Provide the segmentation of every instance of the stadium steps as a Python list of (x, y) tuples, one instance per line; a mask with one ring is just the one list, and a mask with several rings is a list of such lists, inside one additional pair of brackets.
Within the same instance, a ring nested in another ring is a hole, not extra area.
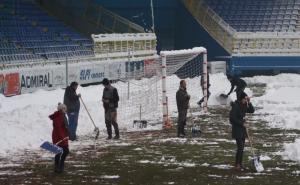
[(203, 0), (182, 0), (182, 2), (187, 9), (193, 16), (200, 25), (218, 42), (228, 53), (232, 53), (233, 51), (233, 47), (235, 30), (228, 24), (224, 21), (213, 11), (206, 5), (205, 5)]
[[(299, 32), (300, 32), (300, 8), (299, 11), (296, 27), (296, 31)], [(299, 4), (299, 6), (300, 6), (300, 5)]]

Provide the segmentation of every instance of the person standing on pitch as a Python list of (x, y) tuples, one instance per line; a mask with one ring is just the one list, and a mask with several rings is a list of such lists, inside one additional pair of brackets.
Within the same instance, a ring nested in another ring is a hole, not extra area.
[(118, 139), (120, 138), (118, 125), (117, 120), (117, 112), (119, 97), (117, 89), (111, 85), (110, 81), (106, 78), (104, 78), (102, 82), (102, 83), (104, 86), (103, 94), (102, 99), (103, 105), (105, 112), (105, 122), (107, 130), (108, 135), (107, 139), (112, 139), (112, 126), (113, 126), (115, 131), (115, 135), (114, 139)]
[(177, 133), (177, 137), (184, 137), (185, 135), (184, 128), (186, 124), (187, 116), (187, 111), (189, 107), (189, 105), (190, 95), (187, 93), (186, 88), (186, 84), (185, 80), (181, 80), (180, 82), (180, 86), (176, 94), (176, 100), (178, 112), (178, 118)]
[(237, 149), (235, 160), (235, 169), (238, 171), (244, 171), (243, 165), (242, 164), (243, 158), (243, 154), (245, 142), (245, 138), (248, 138), (245, 123), (245, 117), (246, 113), (254, 113), (254, 108), (250, 101), (250, 99), (247, 95), (246, 93), (242, 92), (239, 97), (236, 101), (232, 103), (232, 107), (230, 113), (230, 123), (232, 126), (232, 139), (233, 137), (236, 141)]
[(78, 124), (78, 119), (80, 107), (80, 103), (79, 99), (81, 95), (76, 93), (76, 91), (78, 87), (78, 83), (77, 82), (73, 82), (66, 88), (64, 96), (64, 103), (67, 107), (67, 113), (69, 121), (69, 136), (71, 141), (73, 141), (77, 139), (76, 133)]
[(63, 149), (63, 152), (55, 155), (55, 160), (54, 164), (55, 166), (54, 170), (57, 174), (63, 172), (64, 168), (64, 162), (66, 158), (69, 153), (68, 142), (68, 120), (66, 116), (66, 113), (67, 109), (66, 105), (59, 103), (57, 109), (58, 110), (49, 116), (49, 117), (53, 122), (52, 141), (55, 145), (56, 144)]
[(235, 92), (236, 90), (236, 96), (238, 100), (240, 98), (238, 98), (243, 91), (244, 93), (245, 87), (246, 89), (247, 83), (245, 81), (240, 78), (233, 76), (232, 76), (229, 74), (227, 74), (227, 78), (230, 82), (231, 84), (231, 88), (229, 92), (228, 92), (226, 96), (225, 94), (226, 99), (233, 91), (235, 86), (236, 86)]

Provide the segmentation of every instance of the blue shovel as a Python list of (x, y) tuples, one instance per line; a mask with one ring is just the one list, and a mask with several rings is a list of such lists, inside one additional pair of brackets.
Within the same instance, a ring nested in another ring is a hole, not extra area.
[(40, 147), (46, 150), (55, 154), (55, 155), (63, 152), (63, 149), (59, 146), (57, 145), (66, 139), (68, 139), (68, 137), (65, 137), (65, 138), (54, 144), (48, 141), (46, 141), (43, 143), (42, 143)]

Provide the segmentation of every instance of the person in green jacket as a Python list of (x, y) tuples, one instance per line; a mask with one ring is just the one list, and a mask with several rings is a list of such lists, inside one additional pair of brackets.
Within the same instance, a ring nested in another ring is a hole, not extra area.
[(244, 147), (245, 145), (245, 138), (248, 138), (245, 123), (245, 119), (246, 113), (254, 113), (254, 108), (249, 98), (246, 93), (242, 92), (241, 93), (237, 100), (231, 104), (232, 107), (230, 113), (230, 123), (232, 126), (232, 139), (233, 137), (236, 141), (237, 149), (235, 160), (235, 169), (238, 171), (244, 171), (244, 168), (242, 164)]

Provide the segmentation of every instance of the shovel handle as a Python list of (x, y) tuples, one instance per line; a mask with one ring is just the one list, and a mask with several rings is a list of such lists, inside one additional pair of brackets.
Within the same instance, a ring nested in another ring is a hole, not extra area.
[(96, 125), (89, 112), (81, 96), (79, 97), (81, 101), (84, 106), (84, 107), (87, 112), (90, 119), (91, 120), (94, 127), (94, 131), (96, 132), (95, 140), (98, 138), (99, 134), (99, 129)]
[(69, 137), (66, 137), (56, 143), (54, 144), (56, 145), (60, 144), (62, 142), (67, 139), (69, 139)]
[(252, 142), (250, 137), (249, 132), (247, 127), (245, 127), (248, 138), (249, 144), (250, 142), (250, 147), (252, 155), (254, 156), (255, 154), (253, 149)]
[(80, 99), (82, 103), (83, 104), (85, 109), (87, 112), (89, 117), (92, 122), (92, 124), (93, 124), (95, 128), (97, 128), (88, 110), (81, 96), (80, 95)]

